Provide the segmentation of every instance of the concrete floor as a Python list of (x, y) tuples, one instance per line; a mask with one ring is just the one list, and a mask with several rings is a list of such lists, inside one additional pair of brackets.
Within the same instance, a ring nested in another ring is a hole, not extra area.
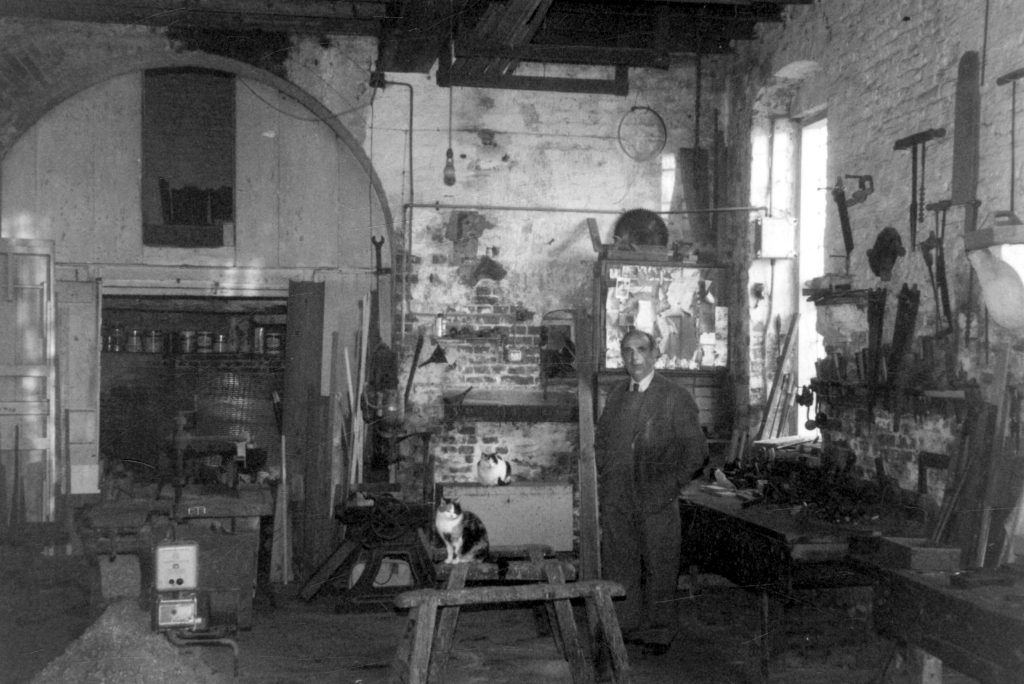
[[(874, 638), (868, 615), (862, 611), (863, 597), (830, 598), (833, 607), (792, 604), (775, 626), (770, 641), (776, 650), (767, 679), (761, 676), (756, 595), (740, 588), (720, 583), (693, 596), (684, 588), (678, 596), (682, 629), (668, 653), (656, 656), (635, 645), (627, 646), (634, 682), (656, 684), (739, 684), (765, 682), (796, 684), (866, 684), (870, 682), (899, 682), (900, 657), (889, 644)], [(254, 684), (313, 682), (384, 683), (406, 618), (391, 611), (336, 614), (329, 598), (304, 603), (284, 591), (276, 596), (275, 605), (259, 607), (253, 629), (238, 636), (241, 655), (238, 681)], [(568, 665), (557, 653), (552, 637), (540, 634), (533, 609), (481, 609), (462, 611), (452, 655), (444, 680), (444, 684), (541, 684), (572, 681)], [(223, 672), (230, 660), (230, 653), (223, 649), (208, 654)]]
[[(219, 645), (176, 647), (150, 628), (148, 612), (139, 608), (137, 597), (97, 595), (87, 569), (97, 565), (77, 557), (44, 559), (0, 553), (0, 570), (7, 581), (0, 612), (0, 682), (136, 684), (178, 682), (193, 684), (374, 684), (387, 682), (389, 667), (406, 622), (385, 600), (374, 612), (336, 613), (336, 597), (320, 594), (308, 603), (297, 597), (299, 585), (280, 586), (256, 599), (253, 628), (237, 633), (237, 677), (232, 650)], [(767, 678), (760, 674), (759, 621), (757, 594), (706, 575), (695, 593), (684, 582), (677, 593), (681, 630), (669, 652), (655, 656), (634, 645), (627, 646), (633, 682), (657, 684), (824, 684), (911, 684), (900, 649), (874, 636), (870, 613), (870, 594), (864, 589), (807, 592), (794, 596), (784, 610), (778, 604), (768, 637), (773, 652)], [(560, 658), (552, 638), (540, 633), (533, 609), (482, 609), (462, 611), (451, 658), (442, 684), (543, 684), (572, 681), (568, 665)], [(948, 672), (944, 684), (973, 681)]]

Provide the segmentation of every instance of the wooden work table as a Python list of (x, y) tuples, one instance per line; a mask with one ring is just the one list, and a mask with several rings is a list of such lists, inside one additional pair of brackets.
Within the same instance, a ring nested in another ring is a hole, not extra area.
[(759, 594), (760, 622), (756, 640), (759, 646), (761, 675), (765, 678), (769, 676), (770, 650), (768, 635), (773, 634), (772, 623), (771, 596), (780, 597), (784, 604), (791, 600), (794, 589), (868, 585), (870, 581), (844, 563), (849, 549), (849, 534), (833, 526), (792, 514), (791, 510), (760, 504), (744, 508), (740, 498), (715, 495), (692, 487), (680, 497), (680, 512), (682, 523), (682, 562), (690, 567), (693, 574), (698, 570), (722, 576), (736, 584)]
[[(937, 667), (926, 664), (923, 668), (940, 671), (943, 663), (985, 684), (1019, 684), (1024, 681), (1024, 576), (1007, 577), (1007, 584), (983, 585), (960, 588), (952, 585), (950, 573), (924, 573), (903, 569), (880, 568), (856, 557), (851, 560), (873, 578), (875, 630), (884, 637), (919, 648), (940, 661)], [(982, 578), (1000, 574), (998, 570), (985, 570), (977, 575)]]
[[(951, 584), (951, 573), (927, 573), (881, 566), (876, 558), (849, 553), (851, 536), (867, 533), (793, 515), (790, 510), (759, 505), (744, 508), (740, 499), (693, 490), (680, 497), (684, 561), (712, 573), (721, 575), (741, 586), (761, 593), (761, 632), (769, 633), (769, 596), (789, 597), (794, 589), (818, 587), (869, 586), (873, 589), (873, 619), (876, 632), (885, 638), (923, 650), (935, 662), (922, 664), (921, 681), (939, 682), (943, 663), (985, 684), (1021, 684), (1024, 680), (1024, 571), (1003, 584), (987, 584), (962, 589)], [(766, 640), (761, 641), (762, 674), (767, 675), (769, 654)], [(996, 571), (976, 575), (984, 579)]]
[(849, 532), (828, 524), (792, 514), (790, 510), (759, 504), (745, 508), (739, 498), (720, 496), (691, 488), (679, 499), (683, 527), (683, 562), (724, 577), (741, 586), (786, 595), (796, 586), (840, 586), (858, 582), (843, 562), (849, 550)]

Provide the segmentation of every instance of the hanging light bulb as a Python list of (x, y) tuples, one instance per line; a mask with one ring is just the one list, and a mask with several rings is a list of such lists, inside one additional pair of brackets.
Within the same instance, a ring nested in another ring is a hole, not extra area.
[(449, 147), (446, 152), (446, 160), (443, 171), (443, 180), (445, 185), (452, 186), (455, 184), (456, 180), (455, 170), (453, 158), (453, 150)]
[(448, 147), (446, 151), (446, 159), (443, 171), (443, 181), (446, 186), (454, 186), (456, 179), (452, 146), (452, 86), (449, 84), (449, 111), (448, 134)]

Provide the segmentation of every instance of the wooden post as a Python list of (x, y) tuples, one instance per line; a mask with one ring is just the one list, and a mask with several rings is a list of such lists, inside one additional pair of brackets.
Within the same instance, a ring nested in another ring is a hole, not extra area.
[(346, 505), (348, 488), (338, 486), (347, 482), (343, 437), (344, 428), (341, 407), (341, 395), (339, 387), (339, 335), (335, 330), (332, 334), (330, 373), (329, 404), (327, 414), (327, 425), (329, 437), (329, 457), (331, 482), (330, 486), (328, 516), (333, 519), (336, 504)]
[(578, 310), (575, 315), (576, 366), (578, 399), (579, 456), (580, 510), (579, 516), (580, 554), (580, 574), (582, 579), (600, 579), (600, 558), (597, 478), (596, 469), (594, 407), (594, 381), (596, 370), (592, 318), (586, 311)]
[(281, 479), (277, 486), (277, 494), (275, 504), (270, 574), (272, 581), (279, 581), (283, 584), (288, 584), (292, 580), (291, 567), (291, 541), (289, 531), (290, 523), (288, 513), (289, 498), (288, 491), (286, 444), (286, 438), (282, 433), (281, 438)]

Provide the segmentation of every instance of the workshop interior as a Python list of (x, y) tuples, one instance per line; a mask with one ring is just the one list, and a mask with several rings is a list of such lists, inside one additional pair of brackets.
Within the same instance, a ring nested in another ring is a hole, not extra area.
[[(939, 682), (1020, 683), (1024, 634), (1024, 247), (1018, 90), (1024, 84), (1023, 11), (1014, 0), (712, 0), (277, 0), (0, 1), (0, 564), (12, 599), (2, 630), (23, 635), (0, 649), (0, 681), (94, 681), (113, 653), (75, 655), (127, 600), (141, 640), (222, 663), (223, 681), (263, 682), (252, 636), (287, 610), (327, 611), (340, 633), (357, 634), (368, 615), (398, 624), (383, 663), (354, 673), (350, 681), (454, 682), (497, 671), (466, 636), (466, 617), (488, 610), (500, 634), (504, 610), (537, 609), (537, 636), (555, 649), (556, 681), (805, 682)], [(679, 610), (691, 620), (728, 586), (747, 598), (732, 679), (709, 661), (682, 674), (690, 637), (660, 644), (624, 642), (615, 614), (624, 589), (603, 573), (594, 429), (612, 389), (628, 378), (619, 344), (631, 330), (650, 332), (659, 347), (656, 371), (693, 395), (711, 456), (680, 496)], [(491, 544), (486, 559), (452, 564), (434, 522), (448, 499), (480, 518)], [(73, 629), (52, 630), (38, 583), (61, 575), (90, 586)], [(836, 657), (847, 646), (796, 616), (795, 605), (830, 611), (849, 599), (841, 614), (870, 656)]]

